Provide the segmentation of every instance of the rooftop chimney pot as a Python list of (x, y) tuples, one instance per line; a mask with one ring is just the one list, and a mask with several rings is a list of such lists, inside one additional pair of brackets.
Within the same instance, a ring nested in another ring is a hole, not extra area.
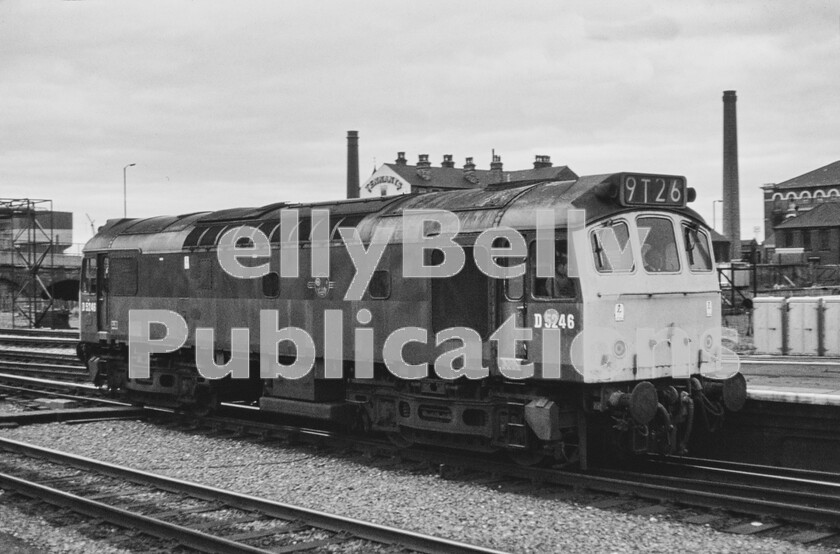
[(405, 156), (405, 152), (398, 152), (396, 161), (394, 162), (398, 165), (404, 166), (407, 165), (407, 161)]
[(431, 180), (431, 174), (430, 170), (431, 164), (428, 159), (430, 155), (426, 154), (420, 154), (418, 162), (416, 168), (417, 175), (424, 180)]
[(498, 183), (503, 182), (503, 166), (500, 155), (493, 154), (492, 158), (493, 160), (490, 165), (490, 184)]
[(443, 162), (441, 163), (441, 167), (448, 168), (454, 168), (454, 163), (452, 154), (448, 154), (443, 156)]
[(549, 156), (545, 155), (536, 155), (534, 163), (534, 169), (538, 169), (552, 167), (552, 163)]
[(463, 167), (464, 173), (464, 179), (476, 186), (479, 182), (475, 172), (476, 167), (473, 161), (473, 157), (467, 157), (465, 163)]

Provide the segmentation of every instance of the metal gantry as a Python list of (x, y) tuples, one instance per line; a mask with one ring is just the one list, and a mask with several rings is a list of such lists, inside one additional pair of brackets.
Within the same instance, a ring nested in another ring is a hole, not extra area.
[(0, 265), (7, 266), (9, 274), (7, 279), (11, 286), (11, 298), (12, 326), (16, 327), (23, 317), (25, 326), (37, 328), (54, 303), (53, 296), (40, 274), (44, 266), (50, 267), (54, 266), (54, 249), (55, 243), (52, 200), (32, 199), (25, 198), (11, 199), (0, 198), (0, 229), (2, 233), (2, 256), (5, 260), (0, 261)]

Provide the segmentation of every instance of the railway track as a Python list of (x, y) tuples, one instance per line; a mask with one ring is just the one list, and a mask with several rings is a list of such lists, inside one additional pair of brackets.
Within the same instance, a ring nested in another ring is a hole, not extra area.
[(768, 516), (782, 520), (827, 526), (837, 526), (840, 522), (840, 475), (821, 472), (797, 471), (745, 464), (736, 464), (702, 460), (651, 461), (637, 470), (595, 470), (592, 477), (638, 482), (636, 494), (650, 498), (659, 495), (661, 500), (728, 510), (760, 516)]
[(656, 502), (669, 502), (686, 506), (730, 510), (741, 513), (820, 525), (837, 526), (840, 521), (840, 476), (831, 473), (752, 465), (721, 461), (689, 459), (651, 460), (640, 469), (628, 470), (594, 470), (586, 474), (547, 468), (526, 468), (502, 460), (421, 448), (398, 449), (385, 440), (362, 439), (333, 431), (292, 424), (280, 424), (267, 420), (261, 412), (249, 406), (224, 404), (219, 415), (197, 418), (156, 411), (165, 418), (179, 417), (184, 427), (190, 429), (207, 428), (240, 436), (268, 437), (330, 445), (340, 448), (355, 448), (373, 455), (397, 456), (408, 461), (426, 463), (433, 467), (472, 471), (478, 466), (486, 474), (602, 493), (631, 495)]
[[(485, 474), (506, 480), (535, 483), (534, 491), (540, 495), (552, 488), (562, 494), (564, 489), (644, 499), (650, 502), (728, 511), (777, 520), (836, 528), (840, 523), (840, 475), (834, 473), (691, 458), (662, 460), (652, 459), (630, 470), (597, 469), (585, 474), (546, 468), (525, 468), (498, 458), (494, 459), (422, 448), (398, 449), (385, 440), (374, 440), (288, 422), (282, 425), (252, 407), (228, 404), (223, 406), (217, 415), (201, 418), (156, 411), (156, 417), (163, 417), (169, 426), (174, 420), (187, 430), (211, 429), (216, 432), (265, 438), (279, 438), (293, 443), (304, 442), (361, 452), (367, 457), (393, 457), (406, 462), (425, 464), (434, 471), (474, 472), (477, 467)], [(79, 385), (86, 389), (85, 395), (97, 390), (90, 385)], [(55, 388), (74, 384), (54, 383)], [(28, 382), (26, 378), (17, 377), (20, 383)]]
[(0, 448), (7, 452), (0, 463), (0, 484), (3, 488), (127, 528), (140, 531), (180, 545), (206, 552), (291, 552), (321, 548), (340, 543), (357, 545), (362, 552), (395, 548), (418, 552), (484, 553), (497, 552), (489, 549), (338, 516), (152, 474), (6, 439), (0, 439)]
[(83, 382), (90, 379), (87, 370), (79, 360), (73, 347), (78, 343), (78, 332), (69, 332), (57, 330), (23, 329), (2, 329), (0, 333), (0, 372), (25, 376), (74, 382)]
[(680, 459), (665, 461), (653, 460), (631, 470), (598, 469), (583, 473), (547, 468), (526, 468), (509, 462), (500, 457), (475, 456), (423, 448), (399, 449), (384, 440), (359, 439), (322, 430), (249, 420), (244, 407), (228, 406), (227, 417), (214, 416), (192, 421), (184, 420), (184, 428), (191, 430), (210, 428), (217, 432), (243, 436), (282, 438), (294, 443), (303, 442), (332, 445), (337, 449), (354, 449), (367, 459), (392, 457), (408, 464), (425, 464), (429, 470), (444, 475), (484, 474), (486, 478), (523, 485), (535, 494), (568, 496), (569, 491), (580, 491), (584, 497), (595, 495), (620, 495), (617, 504), (623, 503), (620, 499), (634, 498), (658, 504), (728, 511), (753, 517), (764, 517), (779, 521), (833, 528), (840, 526), (840, 475), (788, 468), (778, 468), (712, 460)]
[(45, 379), (52, 379), (70, 382), (85, 382), (89, 380), (89, 375), (87, 370), (82, 366), (78, 365), (9, 360), (4, 354), (0, 359), (0, 372), (9, 373), (24, 376), (39, 377)]
[(27, 329), (0, 329), (0, 344), (7, 345), (48, 347), (74, 347), (79, 341), (79, 330)]
[(39, 328), (4, 328), (0, 330), (0, 334), (4, 335), (46, 337), (72, 337), (78, 340), (79, 336), (79, 329), (61, 329)]

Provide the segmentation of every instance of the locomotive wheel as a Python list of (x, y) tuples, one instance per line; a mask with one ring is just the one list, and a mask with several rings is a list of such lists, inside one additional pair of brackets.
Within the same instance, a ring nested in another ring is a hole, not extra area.
[(409, 439), (405, 437), (399, 432), (394, 432), (386, 434), (389, 440), (394, 446), (400, 448), (409, 448), (414, 445), (414, 442)]
[(219, 405), (218, 397), (215, 391), (211, 392), (208, 391), (198, 395), (198, 402), (189, 406), (186, 410), (188, 413), (197, 417), (205, 417), (210, 415), (216, 411)]
[(518, 465), (525, 467), (533, 467), (542, 464), (547, 458), (546, 454), (540, 451), (526, 450), (512, 450), (508, 452), (509, 457)]

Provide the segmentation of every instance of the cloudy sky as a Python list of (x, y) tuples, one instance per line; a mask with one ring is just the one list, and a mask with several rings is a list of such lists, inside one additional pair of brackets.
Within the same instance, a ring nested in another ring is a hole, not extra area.
[(695, 208), (711, 220), (713, 200), (722, 197), (722, 91), (737, 90), (743, 237), (763, 225), (760, 184), (783, 181), (840, 159), (840, 3), (827, 1), (781, 2), (754, 1), (470, 2), (359, 2), (83, 1), (0, 0), (0, 197), (52, 198), (55, 209), (75, 213), (75, 241), (84, 242), (91, 234), (86, 214), (99, 225), (123, 213), (123, 166), (137, 163), (128, 169), (128, 216), (139, 217), (292, 201), (340, 199), (345, 191), (346, 130), (359, 130), (362, 178), (404, 150), (412, 164), (424, 152), (437, 165), (445, 154), (454, 154), (459, 167), (468, 155), (486, 169), (493, 148), (509, 170), (530, 167), (535, 154), (544, 154), (582, 175), (630, 170), (682, 174), (699, 191)]

